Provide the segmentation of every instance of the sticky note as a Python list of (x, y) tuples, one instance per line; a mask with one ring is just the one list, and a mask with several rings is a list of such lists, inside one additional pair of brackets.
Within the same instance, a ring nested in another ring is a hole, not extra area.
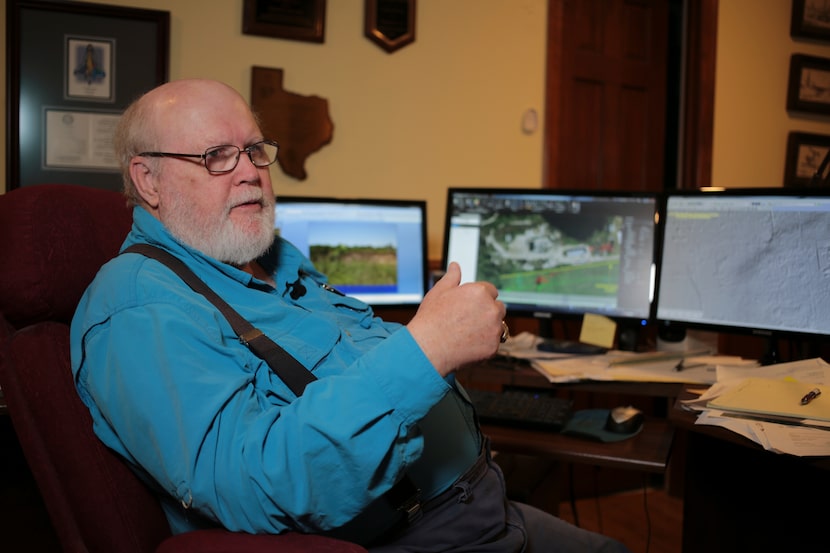
[(607, 348), (613, 348), (616, 333), (616, 324), (613, 320), (601, 315), (591, 314), (585, 314), (582, 323), (579, 341), (585, 343)]

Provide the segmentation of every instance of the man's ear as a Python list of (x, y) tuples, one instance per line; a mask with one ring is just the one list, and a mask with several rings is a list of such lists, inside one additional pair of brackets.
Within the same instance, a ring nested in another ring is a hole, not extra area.
[(151, 209), (157, 209), (159, 202), (159, 196), (156, 175), (146, 164), (146, 159), (141, 157), (133, 157), (129, 167), (131, 178), (136, 187), (138, 193)]

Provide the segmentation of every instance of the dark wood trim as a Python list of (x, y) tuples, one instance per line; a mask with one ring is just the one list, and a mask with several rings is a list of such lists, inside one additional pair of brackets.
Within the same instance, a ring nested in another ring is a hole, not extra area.
[(685, 26), (687, 36), (685, 86), (682, 96), (683, 100), (683, 113), (680, 168), (679, 189), (693, 189), (711, 185), (713, 129), (714, 124), (715, 68), (716, 62), (718, 0), (686, 1)]
[(562, 60), (562, 44), (564, 0), (548, 0), (547, 26), (546, 69), (545, 86), (545, 112), (543, 146), (542, 186), (548, 188), (555, 188), (556, 170), (560, 162), (559, 145), (561, 141), (560, 131), (561, 121), (560, 92), (562, 88), (561, 76)]

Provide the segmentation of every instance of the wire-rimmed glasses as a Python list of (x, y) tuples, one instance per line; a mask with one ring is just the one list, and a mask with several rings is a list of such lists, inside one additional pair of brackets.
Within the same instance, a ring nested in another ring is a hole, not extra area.
[(241, 149), (234, 145), (221, 145), (207, 148), (203, 154), (193, 154), (166, 152), (143, 152), (137, 155), (142, 156), (154, 157), (191, 158), (200, 158), (209, 174), (221, 174), (231, 172), (236, 168), (242, 152), (246, 153), (254, 166), (260, 168), (267, 167), (276, 161), (279, 147), (276, 142), (269, 140), (263, 140)]

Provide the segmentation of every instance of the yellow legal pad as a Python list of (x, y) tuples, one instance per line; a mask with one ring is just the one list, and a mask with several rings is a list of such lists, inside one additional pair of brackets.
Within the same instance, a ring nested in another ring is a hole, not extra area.
[[(819, 385), (791, 380), (756, 378), (749, 378), (744, 380), (708, 403), (708, 407), (721, 410), (739, 412), (762, 416), (766, 415), (799, 419), (808, 419), (830, 421), (830, 388)], [(801, 398), (815, 387), (821, 389), (823, 393), (806, 405), (801, 405)]]

